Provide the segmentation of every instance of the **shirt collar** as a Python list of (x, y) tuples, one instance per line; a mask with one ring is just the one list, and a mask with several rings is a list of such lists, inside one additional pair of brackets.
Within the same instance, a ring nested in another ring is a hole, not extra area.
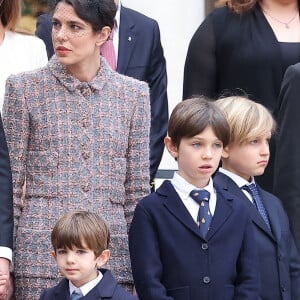
[[(193, 185), (187, 181), (180, 175), (179, 176), (178, 172), (174, 172), (173, 179), (172, 177), (171, 182), (175, 189), (183, 195), (185, 196), (185, 198), (189, 197), (191, 191), (195, 189), (199, 189), (200, 188)], [(208, 184), (208, 185), (200, 189), (204, 189), (208, 191), (212, 195), (214, 192), (213, 181), (211, 177)]]
[(75, 291), (82, 294), (84, 296), (88, 294), (101, 280), (103, 277), (102, 273), (99, 271), (98, 270), (98, 275), (96, 278), (89, 282), (85, 284), (78, 288), (77, 287), (73, 285), (73, 284), (69, 279), (69, 285), (70, 295)]
[(248, 181), (236, 174), (221, 167), (219, 169), (219, 173), (220, 172), (226, 175), (232, 179), (238, 186), (240, 188), (244, 186), (244, 185), (248, 185), (252, 183), (256, 184), (253, 176), (251, 178), (251, 182), (249, 183)]
[(121, 1), (120, 1), (117, 7), (117, 9), (116, 13), (115, 18), (114, 17), (116, 23), (116, 27), (119, 28), (120, 20), (120, 15), (121, 5)]

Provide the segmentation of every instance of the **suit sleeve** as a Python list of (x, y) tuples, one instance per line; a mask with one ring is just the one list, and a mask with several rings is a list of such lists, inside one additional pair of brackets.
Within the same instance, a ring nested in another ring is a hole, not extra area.
[(24, 99), (24, 91), (22, 87), (25, 85), (23, 80), (17, 81), (9, 77), (7, 81), (3, 110), (3, 123), (6, 135), (10, 157), (13, 183), (13, 203), (15, 234), (17, 229), (19, 218), (23, 204), (21, 200), (22, 190), (25, 180), (25, 161), (27, 154), (27, 150), (29, 127), (29, 120), (25, 102)]
[(216, 72), (215, 35), (212, 22), (210, 16), (208, 16), (196, 31), (193, 36), (190, 42), (187, 53), (184, 69), (183, 92), (183, 100), (199, 95), (203, 95), (207, 97), (214, 98), (216, 93)]
[(132, 116), (128, 140), (127, 163), (127, 169), (125, 185), (126, 199), (124, 207), (124, 211), (128, 229), (131, 223), (135, 207), (139, 200), (149, 194), (149, 142), (150, 120), (150, 106), (148, 86), (144, 83), (139, 83), (142, 87), (137, 94), (137, 99), (135, 108)]
[(139, 298), (145, 300), (151, 300), (155, 299), (164, 300), (171, 300), (174, 299), (168, 296), (166, 290), (161, 281), (162, 275), (162, 264), (160, 258), (159, 243), (158, 239), (151, 216), (140, 204), (137, 204), (129, 234), (129, 246), (133, 276), (135, 285)]
[(299, 128), (297, 124), (300, 114), (300, 104), (299, 100), (300, 86), (300, 64), (288, 68), (283, 80), (279, 99), (278, 122), (278, 128), (275, 159), (274, 176), (274, 194), (282, 201), (288, 216), (298, 251), (300, 251), (300, 187), (299, 183), (300, 173), (300, 155)]
[(151, 115), (150, 144), (150, 180), (154, 178), (160, 163), (164, 149), (164, 144), (163, 140), (167, 133), (168, 115), (167, 81), (166, 63), (160, 38), (160, 31), (157, 22), (154, 22), (153, 31), (153, 43), (149, 67), (147, 71), (147, 79), (150, 89)]
[(51, 13), (41, 15), (37, 18), (36, 31), (35, 33), (37, 37), (38, 37), (43, 40), (46, 46), (47, 54), (49, 60), (52, 56), (53, 56), (54, 52), (52, 40), (52, 25), (51, 21), (52, 17), (52, 13)]
[[(13, 212), (12, 179), (9, 156), (2, 121), (0, 117), (0, 247), (6, 247), (12, 249), (13, 247)], [(1, 252), (0, 255), (1, 258)]]

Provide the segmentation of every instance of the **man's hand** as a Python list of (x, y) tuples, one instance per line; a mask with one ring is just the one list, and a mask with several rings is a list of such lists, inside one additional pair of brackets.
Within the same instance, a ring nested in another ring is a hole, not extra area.
[(9, 260), (8, 260), (4, 258), (0, 258), (0, 300), (9, 300), (11, 296), (12, 292), (12, 285), (10, 279), (10, 272), (9, 268), (10, 264)]

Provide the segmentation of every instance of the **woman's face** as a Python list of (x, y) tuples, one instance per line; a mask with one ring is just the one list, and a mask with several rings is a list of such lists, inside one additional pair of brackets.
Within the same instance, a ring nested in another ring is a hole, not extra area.
[(95, 60), (99, 61), (99, 52), (100, 47), (106, 40), (110, 30), (104, 29), (99, 33), (95, 33), (92, 28), (91, 24), (90, 24), (78, 17), (73, 7), (67, 3), (59, 2), (56, 7), (53, 17), (52, 37), (55, 54), (60, 62), (68, 67), (75, 67), (87, 65), (95, 63)]

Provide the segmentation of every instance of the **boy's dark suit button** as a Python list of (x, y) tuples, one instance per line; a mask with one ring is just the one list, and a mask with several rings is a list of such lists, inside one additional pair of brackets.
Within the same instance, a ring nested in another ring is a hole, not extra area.
[(282, 285), (281, 287), (281, 291), (284, 292), (286, 291), (286, 287)]
[(206, 276), (204, 277), (203, 278), (203, 282), (207, 284), (208, 283), (210, 283), (210, 277)]
[(208, 248), (208, 244), (207, 243), (203, 243), (202, 245), (202, 249), (205, 250), (209, 249)]

